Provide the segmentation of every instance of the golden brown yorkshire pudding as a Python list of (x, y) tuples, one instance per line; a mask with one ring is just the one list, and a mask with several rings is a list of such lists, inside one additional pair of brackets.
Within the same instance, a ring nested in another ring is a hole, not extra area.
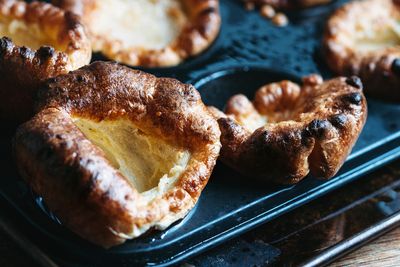
[(75, 16), (49, 4), (38, 2), (27, 3), (20, 1), (0, 0), (0, 110), (0, 120), (16, 124), (28, 119), (32, 115), (33, 105), (33, 98), (41, 82), (47, 78), (56, 76), (78, 68), (90, 62), (91, 54), (90, 41), (86, 36), (83, 28)]
[(323, 42), (325, 56), (327, 63), (333, 71), (341, 75), (355, 75), (360, 76), (364, 83), (366, 93), (371, 95), (390, 100), (400, 100), (400, 1), (392, 0), (364, 0), (351, 2), (338, 9), (331, 17), (327, 24)]
[(215, 39), (220, 29), (219, 0), (137, 0), (133, 1), (125, 0), (53, 0), (54, 3), (67, 10), (71, 10), (82, 16), (83, 20), (91, 34), (93, 50), (97, 52), (99, 51), (109, 58), (133, 66), (147, 66), (152, 67), (177, 65), (185, 59), (198, 54), (207, 48)]
[(67, 227), (82, 237), (98, 245), (109, 247), (139, 236), (151, 228), (164, 229), (177, 220), (183, 218), (196, 203), (211, 174), (220, 150), (220, 132), (217, 123), (204, 106), (198, 93), (193, 86), (183, 84), (174, 79), (160, 78), (113, 63), (96, 62), (71, 73), (53, 78), (39, 91), (38, 114), (19, 128), (14, 141), (16, 163), (22, 176), (38, 195), (42, 196), (49, 207)]
[(253, 4), (257, 6), (269, 5), (275, 8), (280, 9), (288, 9), (305, 8), (318, 5), (326, 4), (331, 2), (333, 0), (244, 0), (245, 3), (249, 3)]
[(361, 81), (356, 77), (348, 78), (337, 78), (323, 83), (321, 77), (314, 75), (303, 79), (303, 87), (288, 81), (284, 81), (263, 86), (257, 91), (253, 102), (249, 101), (244, 95), (235, 95), (228, 101), (224, 114), (213, 107), (209, 109), (218, 120), (221, 131), (221, 160), (244, 175), (255, 177), (272, 182), (288, 184), (297, 182), (304, 178), (309, 172), (316, 177), (329, 178), (336, 174), (354, 145), (364, 125), (367, 115), (367, 107), (365, 98), (363, 94)]

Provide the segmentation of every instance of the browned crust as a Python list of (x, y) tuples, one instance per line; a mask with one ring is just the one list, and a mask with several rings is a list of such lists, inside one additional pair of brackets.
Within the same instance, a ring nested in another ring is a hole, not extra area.
[(338, 78), (322, 83), (319, 78), (311, 76), (305, 79), (303, 87), (298, 92), (295, 85), (286, 81), (264, 86), (257, 93), (253, 105), (263, 116), (270, 118), (270, 122), (252, 132), (245, 126), (241, 126), (237, 121), (242, 114), (246, 114), (249, 109), (244, 105), (232, 102), (239, 99), (235, 96), (227, 104), (228, 114), (224, 115), (212, 109), (213, 113), (217, 118), (222, 133), (221, 138), (222, 148), (220, 157), (222, 161), (246, 176), (255, 177), (265, 181), (288, 184), (295, 183), (302, 179), (309, 173), (316, 177), (329, 178), (335, 175), (350, 152), (362, 129), (367, 116), (367, 104), (361, 89), (362, 85), (358, 78)]
[(63, 73), (67, 72), (65, 67), (67, 63), (65, 54), (54, 51), (52, 47), (43, 47), (36, 52), (28, 48), (15, 46), (10, 39), (4, 37), (0, 39), (0, 81), (1, 85), (0, 94), (0, 120), (8, 125), (14, 125), (12, 127), (30, 118), (33, 114), (33, 104), (34, 96), (40, 83), (47, 78)]
[(17, 124), (27, 119), (33, 115), (33, 99), (39, 84), (47, 78), (56, 76), (83, 65), (89, 63), (91, 56), (90, 41), (86, 36), (83, 28), (76, 16), (71, 13), (63, 11), (49, 4), (36, 2), (28, 4), (22, 1), (0, 0), (0, 17), (5, 20), (16, 20), (31, 24), (37, 24), (42, 31), (47, 32), (57, 32), (57, 41), (66, 47), (64, 51), (58, 51), (51, 47), (45, 45), (36, 50), (26, 47), (22, 47), (15, 45), (12, 41), (12, 36), (8, 37), (4, 37), (0, 39), (0, 84), (2, 85), (0, 89), (0, 120), (7, 123)]
[[(376, 18), (378, 20), (392, 18), (397, 21), (400, 19), (400, 6), (398, 1), (392, 0), (365, 0), (363, 1), (354, 1), (347, 4), (335, 11), (328, 21), (325, 30), (323, 42), (323, 50), (328, 66), (336, 73), (340, 75), (356, 75), (360, 77), (365, 85), (365, 89), (366, 93), (372, 96), (381, 98), (392, 101), (400, 101), (400, 47), (399, 45), (372, 52), (366, 53), (357, 50), (357, 47), (350, 46), (348, 40), (356, 36), (353, 25), (360, 19)], [(386, 8), (387, 14), (383, 16), (375, 16), (376, 10), (381, 10)], [(376, 23), (371, 21), (369, 25)]]
[(280, 9), (293, 9), (304, 8), (318, 5), (330, 3), (332, 0), (242, 0), (246, 3), (250, 3), (253, 4), (257, 6), (269, 5), (275, 8)]
[[(188, 17), (188, 21), (175, 41), (165, 48), (157, 50), (153, 49), (139, 49), (135, 48), (127, 49), (121, 49), (115, 40), (110, 40), (105, 36), (98, 36), (92, 33), (91, 35), (95, 50), (99, 49), (107, 57), (126, 64), (134, 66), (143, 66), (152, 67), (177, 65), (188, 57), (194, 56), (200, 53), (210, 46), (217, 36), (220, 30), (221, 20), (219, 12), (219, 0), (180, 0)], [(53, 0), (54, 3), (66, 10), (69, 10), (81, 15), (89, 31), (92, 23), (96, 23), (96, 20), (91, 18), (91, 13), (95, 7), (96, 0)], [(95, 44), (99, 42), (103, 45), (99, 48)]]
[[(173, 79), (159, 78), (112, 63), (97, 62), (71, 73), (53, 78), (40, 90), (37, 115), (18, 129), (14, 144), (16, 162), (22, 176), (32, 187), (35, 192), (42, 196), (51, 210), (61, 219), (64, 224), (82, 237), (94, 243), (107, 247), (122, 243), (135, 228), (155, 226), (169, 215), (177, 216), (173, 221), (182, 217), (193, 207), (206, 184), (214, 166), (220, 150), (220, 133), (217, 123), (207, 111), (198, 93), (193, 86), (183, 84)], [(71, 116), (78, 116), (98, 121), (105, 120), (128, 119), (142, 130), (175, 145), (189, 150), (192, 154), (187, 169), (182, 173), (174, 187), (148, 205), (144, 203), (141, 196), (126, 178), (110, 165), (102, 151), (87, 139), (72, 121)]]

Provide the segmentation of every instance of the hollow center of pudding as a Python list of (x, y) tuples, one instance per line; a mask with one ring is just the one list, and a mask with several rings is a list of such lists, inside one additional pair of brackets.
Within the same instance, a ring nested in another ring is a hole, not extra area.
[(18, 46), (23, 46), (28, 47), (34, 50), (38, 49), (42, 46), (51, 46), (58, 50), (62, 50), (59, 44), (54, 40), (36, 23), (27, 23), (23, 21), (14, 19), (5, 18), (0, 17), (0, 37), (4, 36), (8, 37)]
[(361, 25), (359, 26), (360, 30), (356, 33), (356, 46), (358, 51), (366, 53), (371, 52), (382, 50), (392, 47), (400, 45), (400, 23), (393, 20), (383, 22), (381, 21), (373, 21), (364, 27)]
[(107, 158), (114, 168), (118, 169), (122, 175), (126, 177), (140, 193), (147, 191), (159, 185), (173, 185), (176, 180), (185, 169), (190, 158), (190, 154), (187, 150), (179, 149), (157, 138), (151, 136), (143, 132), (127, 120), (107, 121), (96, 122), (91, 120), (80, 118), (75, 118), (74, 122), (77, 126), (91, 142), (103, 150)]
[(91, 30), (95, 35), (104, 36), (106, 39), (118, 41), (123, 48), (161, 49), (167, 46), (177, 38), (187, 20), (182, 8), (180, 1), (174, 0), (104, 0), (102, 1), (97, 1), (95, 10), (92, 17)]
[(261, 127), (270, 124), (299, 120), (299, 117), (310, 103), (312, 103), (311, 95), (312, 91), (308, 89), (303, 89), (298, 85), (289, 81), (284, 81), (277, 83), (270, 83), (258, 89), (255, 94), (253, 101), (250, 101), (246, 96), (239, 94), (230, 98), (225, 109), (227, 115), (233, 116), (238, 123), (252, 132)]

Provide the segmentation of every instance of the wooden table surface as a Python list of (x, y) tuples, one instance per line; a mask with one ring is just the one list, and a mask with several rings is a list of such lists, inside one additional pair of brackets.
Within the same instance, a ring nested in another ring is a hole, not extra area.
[(400, 228), (398, 228), (386, 234), (374, 241), (340, 259), (335, 263), (330, 265), (330, 267), (354, 266), (371, 266), (375, 266), (396, 267), (400, 266)]

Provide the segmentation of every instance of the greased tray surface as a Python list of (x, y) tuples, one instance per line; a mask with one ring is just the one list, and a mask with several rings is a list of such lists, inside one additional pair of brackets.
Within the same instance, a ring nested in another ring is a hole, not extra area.
[[(109, 250), (98, 248), (79, 238), (62, 226), (47, 210), (40, 197), (35, 196), (17, 177), (10, 153), (10, 142), (8, 138), (3, 138), (0, 143), (1, 168), (4, 172), (0, 179), (0, 195), (18, 212), (22, 222), (34, 237), (34, 241), (57, 260), (65, 265), (79, 264), (89, 266), (142, 264), (155, 265), (166, 265), (175, 263), (205, 250), (322, 195), (400, 156), (400, 105), (387, 103), (368, 98), (369, 108), (369, 116), (365, 127), (352, 153), (336, 177), (328, 181), (322, 181), (309, 177), (295, 186), (276, 186), (260, 184), (243, 177), (218, 162), (213, 174), (197, 205), (185, 219), (176, 223), (165, 231), (156, 231)], [(257, 11), (247, 12), (240, 0), (220, 0), (223, 24), (220, 35), (216, 41), (207, 51), (175, 68), (155, 69), (144, 69), (159, 76), (175, 77), (185, 82), (193, 83), (200, 92), (205, 103), (222, 108), (228, 97), (239, 92), (252, 97), (258, 87), (268, 82), (288, 79), (299, 81), (301, 76), (313, 73), (321, 73), (326, 79), (333, 75), (327, 70), (320, 53), (320, 42), (326, 17), (337, 6), (348, 1), (335, 1), (329, 5), (289, 13), (291, 24), (282, 28), (276, 27), (259, 15)], [(104, 59), (97, 54), (94, 59)]]

